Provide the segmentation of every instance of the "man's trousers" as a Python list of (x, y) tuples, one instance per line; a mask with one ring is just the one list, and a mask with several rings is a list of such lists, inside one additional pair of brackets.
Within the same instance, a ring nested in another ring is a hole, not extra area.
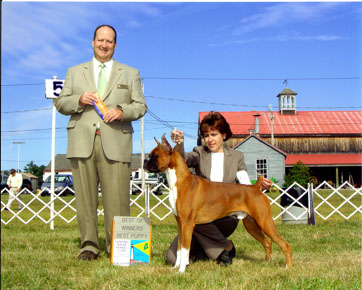
[(130, 216), (130, 163), (108, 160), (103, 151), (100, 135), (96, 135), (92, 155), (88, 158), (70, 158), (71, 163), (74, 185), (76, 201), (77, 217), (81, 240), (81, 247), (80, 252), (88, 250), (98, 254), (100, 250), (98, 238), (98, 181), (101, 187), (104, 212), (104, 221), (106, 237), (106, 248), (109, 253), (110, 247), (111, 229), (114, 216)]

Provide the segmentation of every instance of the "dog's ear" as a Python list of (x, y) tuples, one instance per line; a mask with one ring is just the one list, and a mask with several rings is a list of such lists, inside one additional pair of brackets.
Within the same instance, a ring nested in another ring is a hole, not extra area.
[(154, 139), (159, 147), (160, 144), (161, 145), (158, 140), (154, 137)]
[(165, 151), (169, 154), (171, 154), (172, 150), (172, 149), (171, 145), (170, 145), (165, 137), (165, 134), (163, 134), (162, 139), (161, 149)]

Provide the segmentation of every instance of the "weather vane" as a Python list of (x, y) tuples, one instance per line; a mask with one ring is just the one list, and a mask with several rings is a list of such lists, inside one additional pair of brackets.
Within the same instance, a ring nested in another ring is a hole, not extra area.
[(288, 79), (286, 78), (283, 82), (283, 84), (287, 85), (285, 86), (288, 87)]

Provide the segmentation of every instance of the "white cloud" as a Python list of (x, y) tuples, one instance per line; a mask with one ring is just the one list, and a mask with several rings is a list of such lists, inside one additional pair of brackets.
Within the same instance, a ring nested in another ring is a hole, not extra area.
[(314, 36), (299, 36), (294, 38), (297, 40), (303, 40), (310, 41), (308, 40), (323, 41), (332, 41), (341, 40), (345, 40), (348, 38), (335, 35), (316, 35)]
[(90, 44), (95, 26), (101, 23), (106, 23), (110, 16), (117, 15), (117, 23), (113, 24), (117, 29), (124, 27), (135, 29), (142, 26), (141, 16), (158, 17), (161, 13), (159, 9), (148, 3), (101, 3), (83, 2), (79, 3), (43, 2), (30, 2), (10, 3), (3, 3), (2, 37), (3, 69), (5, 82), (14, 82), (20, 71), (26, 77), (34, 76), (34, 70), (40, 70), (45, 74), (53, 73), (59, 68), (65, 68), (75, 64), (86, 55), (92, 56), (92, 52)]
[(293, 41), (333, 41), (344, 40), (348, 40), (348, 38), (340, 36), (334, 35), (323, 34), (315, 35), (301, 35), (297, 33), (293, 32), (293, 33), (286, 34), (282, 34), (272, 37), (268, 39), (264, 39), (264, 40), (269, 41), (278, 41), (282, 42), (295, 40)]
[(135, 5), (132, 3), (128, 3), (128, 5), (123, 5), (124, 9), (128, 11), (128, 13), (145, 15), (151, 17), (160, 17), (162, 13), (161, 14), (161, 10), (154, 5), (150, 3), (139, 3)]
[(132, 28), (137, 28), (142, 26), (140, 22), (136, 20), (132, 19), (133, 20), (129, 20), (126, 24), (127, 27)]
[[(255, 13), (241, 19), (237, 25), (232, 28), (230, 24), (221, 26), (217, 31), (223, 32), (219, 41), (211, 42), (206, 46), (211, 47), (220, 47), (234, 45), (241, 45), (249, 43), (262, 42), (310, 41), (331, 41), (346, 40), (350, 39), (332, 31), (320, 31), (316, 28), (320, 24), (324, 24), (334, 20), (335, 14), (335, 10), (342, 8), (343, 3), (312, 3), (289, 3), (269, 4), (263, 5), (261, 9)], [(228, 29), (229, 33), (225, 30)]]
[(307, 21), (315, 21), (326, 15), (331, 9), (338, 7), (341, 3), (282, 3), (266, 7), (260, 12), (240, 20), (240, 26), (236, 28), (233, 32), (234, 35), (239, 35), (261, 29), (286, 26), (292, 23)]
[(228, 40), (220, 42), (216, 42), (208, 44), (207, 46), (210, 47), (219, 47), (231, 45), (240, 45), (248, 43), (257, 42), (255, 41), (260, 41), (261, 39), (257, 37), (253, 37), (251, 38), (247, 38)]
[(273, 42), (278, 41), (276, 42), (297, 41), (329, 41), (348, 40), (348, 38), (340, 36), (334, 35), (296, 35), (292, 33), (290, 34), (282, 34), (271, 37), (256, 37), (236, 39), (218, 42), (210, 43), (206, 46), (211, 47), (219, 47), (233, 45), (240, 45), (250, 43), (263, 41), (268, 42), (272, 41)]

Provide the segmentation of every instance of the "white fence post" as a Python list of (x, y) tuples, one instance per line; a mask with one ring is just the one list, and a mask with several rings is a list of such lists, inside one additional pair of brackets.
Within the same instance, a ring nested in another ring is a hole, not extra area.
[(316, 225), (315, 219), (314, 204), (313, 186), (313, 183), (309, 183), (308, 186), (308, 224)]
[(145, 216), (149, 218), (150, 217), (149, 208), (149, 197), (150, 189), (150, 185), (147, 185), (145, 188)]

